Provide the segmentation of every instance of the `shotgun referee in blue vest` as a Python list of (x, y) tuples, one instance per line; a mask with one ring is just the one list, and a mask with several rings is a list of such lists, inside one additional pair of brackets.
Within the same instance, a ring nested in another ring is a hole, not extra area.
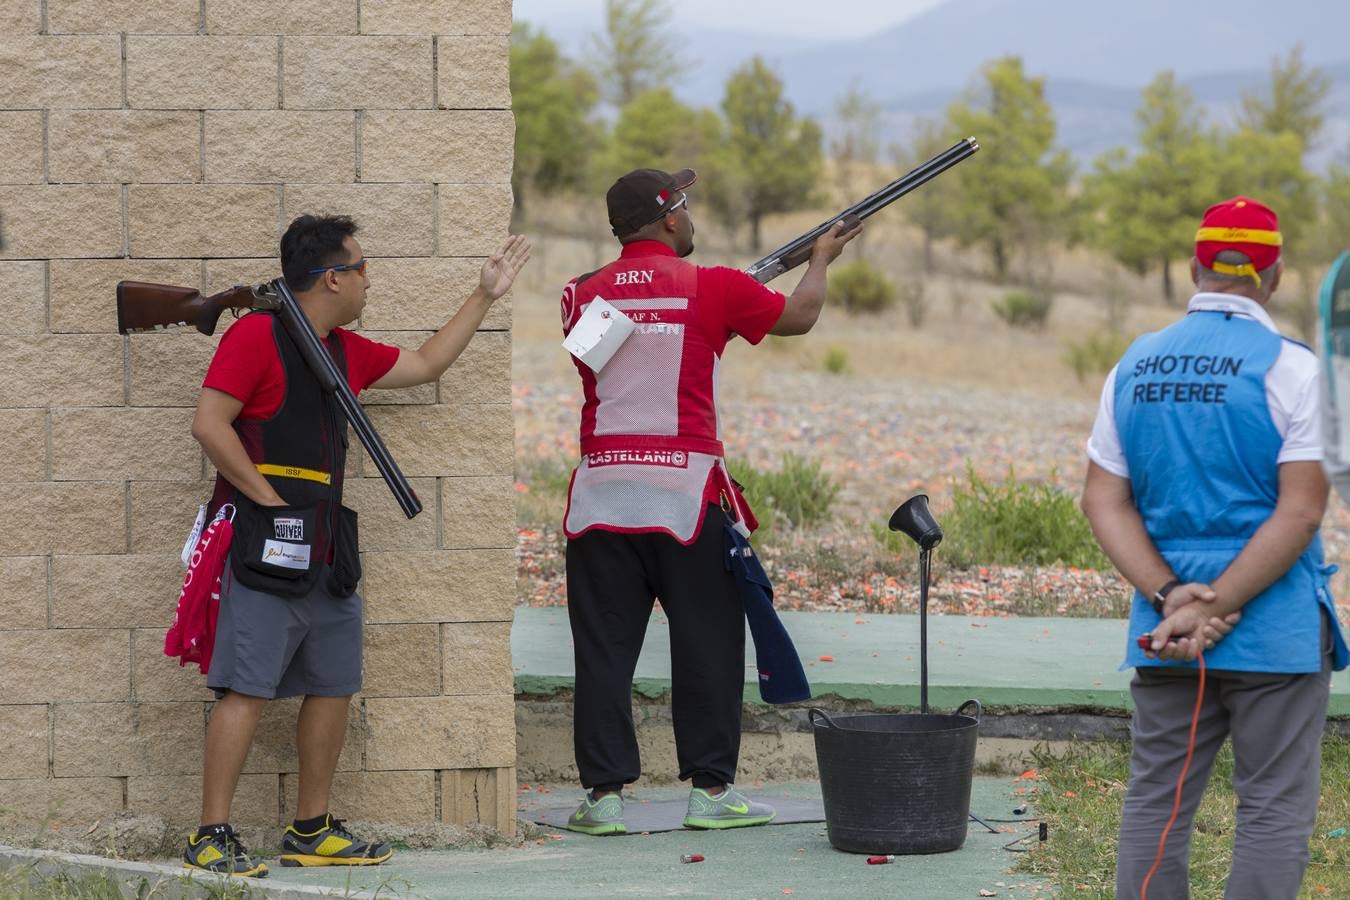
[[(1196, 656), (1203, 651), (1207, 674), (1191, 764), (1176, 821), (1148, 890), (1150, 900), (1187, 897), (1190, 829), (1220, 746), (1231, 736), (1235, 758), (1233, 785), (1240, 801), (1226, 899), (1278, 900), (1296, 897), (1307, 864), (1319, 793), (1321, 741), (1329, 699), (1330, 672), (1347, 666), (1347, 650), (1337, 620), (1319, 533), (1328, 493), (1323, 461), (1317, 358), (1308, 347), (1280, 335), (1266, 308), (1281, 279), (1281, 240), (1276, 213), (1254, 199), (1237, 197), (1209, 208), (1199, 228), (1191, 270), (1197, 290), (1180, 322), (1136, 340), (1106, 379), (1088, 450), (1090, 460), (1082, 504), (1100, 544), (1135, 590), (1124, 666), (1135, 666), (1130, 774), (1119, 835), (1116, 897), (1136, 899), (1155, 860), (1187, 752), (1198, 685)], [(1135, 643), (1145, 633), (1153, 635), (1148, 651)]]

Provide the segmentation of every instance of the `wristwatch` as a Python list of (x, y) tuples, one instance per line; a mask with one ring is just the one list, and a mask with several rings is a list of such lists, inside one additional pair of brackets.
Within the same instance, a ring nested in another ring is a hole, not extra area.
[(1153, 595), (1151, 600), (1151, 604), (1156, 613), (1161, 616), (1164, 615), (1164, 604), (1167, 596), (1171, 591), (1182, 583), (1179, 579), (1174, 579), (1169, 581), (1156, 591)]

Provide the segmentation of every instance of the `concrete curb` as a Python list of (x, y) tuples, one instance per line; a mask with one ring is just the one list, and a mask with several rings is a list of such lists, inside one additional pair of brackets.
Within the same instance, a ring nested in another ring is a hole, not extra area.
[(231, 879), (188, 870), (172, 865), (145, 863), (54, 851), (18, 849), (0, 845), (0, 875), (26, 866), (43, 881), (63, 876), (76, 879), (100, 875), (113, 881), (123, 897), (134, 898), (147, 895), (159, 898), (218, 898), (223, 896), (245, 898), (275, 898), (279, 900), (301, 900), (319, 897), (368, 898), (374, 896), (368, 892), (290, 885), (272, 887), (263, 879)]

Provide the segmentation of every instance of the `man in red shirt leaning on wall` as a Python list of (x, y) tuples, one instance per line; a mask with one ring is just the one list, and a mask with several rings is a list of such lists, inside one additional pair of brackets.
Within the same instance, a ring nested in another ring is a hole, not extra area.
[[(206, 736), (201, 826), (187, 841), (184, 866), (230, 875), (265, 876), (268, 867), (248, 854), (229, 823), (231, 801), (266, 700), (303, 695), (297, 726), (299, 781), (295, 822), (284, 830), (280, 862), (294, 866), (378, 864), (393, 855), (389, 845), (359, 840), (329, 813), (330, 787), (345, 734), (350, 697), (362, 687), (362, 598), (354, 591), (360, 574), (355, 513), (341, 505), (348, 425), (332, 396), (324, 393), (274, 312), (258, 311), (241, 318), (225, 333), (207, 371), (192, 430), (218, 472), (211, 513), (227, 502), (236, 508), (232, 555), (223, 575), (215, 648), (207, 683), (217, 694)], [(479, 283), (454, 316), (414, 352), (377, 342), (343, 328), (361, 315), (369, 285), (356, 225), (349, 217), (304, 215), (294, 220), (280, 240), (282, 272), (297, 301), (356, 395), (365, 388), (392, 389), (436, 381), (464, 350), (494, 301), (505, 293), (529, 255), (529, 241), (512, 235), (482, 267)]]

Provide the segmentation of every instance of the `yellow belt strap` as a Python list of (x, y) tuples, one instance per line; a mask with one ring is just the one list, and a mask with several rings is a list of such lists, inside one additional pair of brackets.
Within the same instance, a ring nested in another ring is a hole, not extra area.
[(256, 464), (256, 468), (261, 474), (281, 477), (301, 479), (313, 481), (328, 485), (332, 483), (332, 474), (305, 468), (272, 464)]

